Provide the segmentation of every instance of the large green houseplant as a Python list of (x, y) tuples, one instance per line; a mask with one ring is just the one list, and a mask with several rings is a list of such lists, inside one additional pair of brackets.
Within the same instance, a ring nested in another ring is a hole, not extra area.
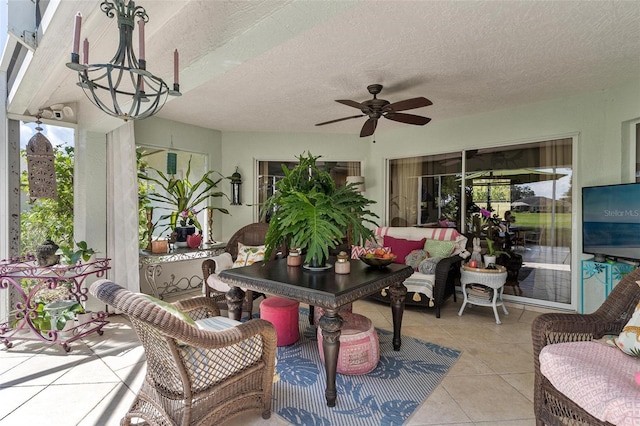
[(191, 182), (191, 159), (190, 157), (184, 179), (178, 179), (171, 175), (167, 175), (161, 171), (152, 167), (146, 167), (156, 173), (157, 177), (150, 176), (142, 172), (138, 173), (138, 178), (155, 184), (164, 190), (165, 193), (153, 192), (143, 195), (144, 199), (159, 203), (174, 211), (170, 214), (161, 216), (159, 220), (170, 220), (168, 226), (172, 229), (176, 227), (178, 220), (186, 225), (194, 226), (201, 231), (202, 227), (197, 218), (197, 214), (205, 208), (217, 210), (224, 214), (229, 214), (228, 210), (224, 208), (209, 206), (196, 210), (196, 206), (202, 203), (210, 197), (228, 197), (224, 192), (216, 190), (221, 181), (231, 179), (215, 171), (211, 170), (207, 172), (195, 182)]
[(366, 227), (364, 223), (376, 224), (373, 220), (377, 215), (367, 208), (373, 203), (356, 190), (356, 185), (351, 183), (337, 188), (329, 172), (316, 165), (316, 160), (321, 157), (309, 154), (298, 156), (299, 164), (290, 170), (283, 164), (284, 178), (276, 183), (276, 191), (266, 202), (263, 210), (263, 217), (268, 212), (272, 213), (265, 242), (266, 248), (265, 259), (269, 258), (274, 249), (281, 246), (296, 247), (306, 252), (305, 261), (313, 266), (322, 266), (329, 255), (329, 249), (337, 247), (348, 233), (351, 238), (350, 245), (374, 238), (372, 230)]

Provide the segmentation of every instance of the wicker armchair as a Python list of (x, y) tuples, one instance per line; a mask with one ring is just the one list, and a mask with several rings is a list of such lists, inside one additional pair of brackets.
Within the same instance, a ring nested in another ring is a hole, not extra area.
[(640, 277), (640, 269), (636, 269), (621, 280), (598, 310), (591, 314), (561, 314), (551, 313), (538, 316), (532, 324), (532, 337), (534, 353), (535, 380), (534, 391), (534, 409), (537, 425), (611, 425), (592, 416), (556, 389), (540, 372), (540, 366), (539, 355), (544, 346), (563, 342), (586, 341), (600, 338), (608, 334), (619, 334), (632, 315), (637, 304), (640, 299), (640, 287), (636, 282)]
[[(267, 223), (253, 223), (243, 227), (234, 233), (226, 245), (225, 251), (231, 255), (233, 261), (235, 261), (238, 255), (238, 242), (250, 246), (257, 246), (264, 245), (266, 236), (269, 226)], [(205, 295), (216, 300), (225, 300), (225, 293), (215, 289), (207, 285), (208, 278), (212, 275), (216, 276), (216, 258), (205, 259), (202, 264), (203, 280), (203, 284), (205, 291)], [(260, 293), (255, 293), (250, 290), (246, 290), (245, 299), (242, 308), (244, 312), (248, 313), (250, 319), (252, 315), (253, 302), (257, 297), (264, 296)], [(275, 250), (273, 255), (274, 259), (276, 255)]]
[[(91, 286), (90, 293), (128, 316), (145, 350), (147, 368), (145, 380), (127, 414), (121, 421), (121, 425), (130, 425), (133, 419), (141, 419), (150, 425), (210, 425), (219, 424), (231, 417), (246, 411), (260, 412), (266, 420), (270, 415), (276, 348), (276, 333), (272, 324), (263, 320), (252, 320), (222, 331), (205, 331), (191, 325), (144, 297), (107, 280), (98, 280)], [(219, 311), (213, 300), (205, 297), (199, 297), (174, 303), (176, 307), (196, 320), (219, 315)]]

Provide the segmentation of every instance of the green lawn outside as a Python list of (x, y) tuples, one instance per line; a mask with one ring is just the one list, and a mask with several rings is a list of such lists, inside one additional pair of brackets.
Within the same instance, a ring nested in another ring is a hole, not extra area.
[(555, 226), (556, 239), (555, 246), (561, 246), (570, 247), (571, 243), (571, 213), (555, 213), (555, 223), (552, 223), (552, 214), (547, 212), (541, 213), (519, 212), (513, 214), (516, 218), (514, 225), (523, 230), (530, 232), (540, 232), (540, 245), (551, 245), (551, 227)]

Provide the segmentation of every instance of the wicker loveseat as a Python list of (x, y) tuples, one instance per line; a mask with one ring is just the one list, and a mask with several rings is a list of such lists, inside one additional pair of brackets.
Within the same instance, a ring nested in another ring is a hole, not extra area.
[[(601, 338), (606, 335), (618, 335), (631, 317), (637, 304), (640, 300), (640, 286), (636, 283), (640, 278), (640, 269), (636, 269), (621, 280), (598, 310), (591, 314), (564, 314), (556, 313), (542, 314), (535, 319), (532, 325), (532, 336), (534, 355), (535, 378), (534, 393), (534, 409), (537, 425), (611, 425), (611, 423), (602, 421), (592, 415), (557, 389), (541, 371), (540, 352), (547, 346), (567, 342), (586, 342)], [(630, 375), (629, 380), (634, 380)], [(613, 348), (606, 349), (617, 350)]]
[[(456, 283), (459, 283), (460, 272), (459, 271), (462, 260), (470, 254), (466, 250), (467, 238), (454, 228), (429, 228), (407, 227), (378, 227), (374, 232), (379, 244), (383, 244), (385, 235), (410, 240), (420, 240), (424, 238), (437, 240), (456, 241), (454, 254), (439, 261), (436, 266), (435, 274), (424, 274), (416, 272), (403, 283), (409, 289), (404, 304), (435, 307), (436, 318), (440, 318), (440, 310), (445, 300), (452, 295), (456, 301), (455, 289)], [(388, 292), (383, 291), (370, 296), (375, 299), (387, 302), (389, 298)]]
[[(217, 425), (242, 412), (255, 411), (266, 419), (270, 417), (276, 347), (276, 333), (272, 323), (257, 319), (230, 326), (226, 317), (219, 317), (219, 311), (214, 299), (206, 297), (193, 298), (171, 304), (181, 312), (172, 312), (173, 308), (140, 294), (134, 293), (108, 280), (98, 280), (90, 288), (91, 294), (128, 316), (144, 348), (147, 366), (145, 379), (132, 405), (120, 425), (130, 425), (141, 418), (148, 425)], [(212, 322), (223, 326), (212, 327)], [(207, 330), (201, 329), (204, 321)]]

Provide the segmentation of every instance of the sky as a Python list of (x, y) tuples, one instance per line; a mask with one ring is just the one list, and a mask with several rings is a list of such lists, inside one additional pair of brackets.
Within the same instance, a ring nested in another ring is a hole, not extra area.
[[(559, 169), (554, 170), (550, 169), (539, 169), (544, 171), (560, 173), (565, 173), (567, 174), (556, 181), (556, 199), (560, 199), (567, 192), (570, 187), (572, 169)], [(554, 198), (552, 181), (542, 181), (540, 182), (533, 183), (522, 185), (525, 186), (529, 186), (534, 191), (536, 196), (543, 196), (552, 199)]]

